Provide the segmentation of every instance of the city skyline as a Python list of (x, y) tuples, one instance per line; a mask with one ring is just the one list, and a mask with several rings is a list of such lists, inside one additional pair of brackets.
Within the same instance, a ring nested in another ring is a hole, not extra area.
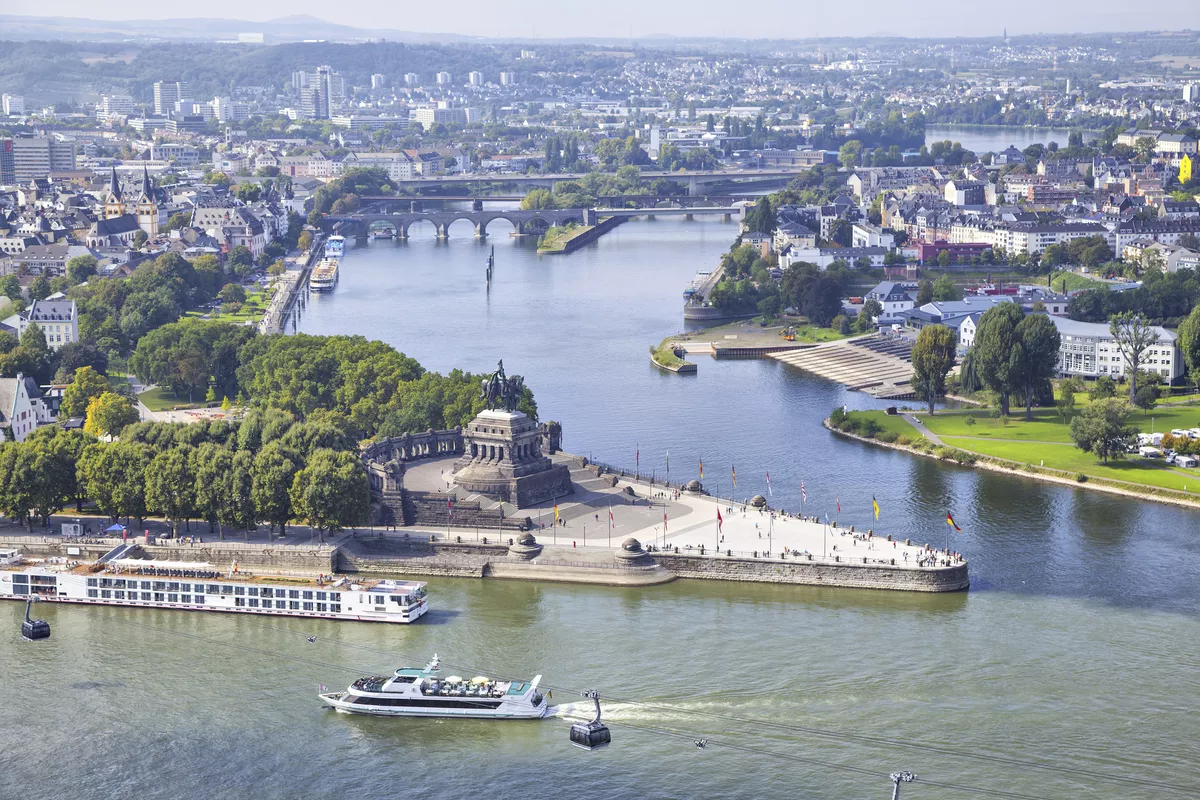
[[(693, 13), (695, 5), (670, 2), (648, 6), (628, 0), (606, 5), (608, 12), (599, 20), (589, 14), (563, 13), (564, 8), (536, 0), (520, 1), (500, 15), (480, 0), (468, 0), (451, 23), (437, 8), (407, 7), (402, 11), (368, 0), (353, 0), (340, 6), (345, 16), (339, 21), (325, 19), (325, 5), (270, 0), (257, 5), (255, 19), (247, 18), (245, 5), (227, 0), (220, 0), (207, 6), (210, 15), (196, 19), (260, 24), (291, 20), (326, 21), (332, 26), (374, 25), (384, 33), (407, 32), (427, 36), (529, 39), (723, 38), (761, 40), (898, 36), (912, 38), (995, 37), (1006, 31), (1011, 36), (1081, 34), (1145, 30), (1187, 30), (1200, 27), (1200, 7), (1172, 16), (1169, 27), (1156, 27), (1157, 20), (1114, 0), (1085, 3), (1079, 0), (1049, 5), (1023, 0), (1007, 5), (1005, 15), (963, 14), (963, 4), (954, 0), (936, 0), (923, 4), (920, 17), (905, 13), (884, 0), (866, 0), (855, 20), (846, 20), (837, 8), (814, 4), (794, 5), (771, 0), (756, 15), (731, 18)], [(11, 14), (30, 17), (133, 22), (179, 20), (181, 16), (168, 7), (130, 0), (99, 7), (81, 0), (63, 0), (50, 12), (32, 0), (16, 0), (8, 10)]]

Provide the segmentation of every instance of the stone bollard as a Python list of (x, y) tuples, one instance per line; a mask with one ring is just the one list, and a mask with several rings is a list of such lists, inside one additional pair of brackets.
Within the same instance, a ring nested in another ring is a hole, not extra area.
[(487, 537), (483, 537), (482, 539), (482, 543), (484, 544), (488, 544), (488, 540)]
[(911, 546), (911, 540), (912, 539), (906, 538), (904, 542), (906, 545), (907, 546)]
[(835, 562), (840, 562), (840, 557), (839, 555), (836, 555), (834, 556)]

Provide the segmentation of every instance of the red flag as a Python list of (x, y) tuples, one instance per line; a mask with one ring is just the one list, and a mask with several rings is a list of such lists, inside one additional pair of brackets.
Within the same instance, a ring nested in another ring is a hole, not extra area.
[(840, 495), (835, 495), (836, 502), (837, 506), (837, 510), (839, 514), (840, 512)]
[(720, 510), (718, 507), (717, 512), (718, 530), (720, 531), (722, 527), (723, 523), (723, 518), (721, 514)]
[(664, 533), (666, 532), (667, 528), (667, 513), (665, 510), (663, 514), (663, 519)]
[(610, 526), (614, 524), (614, 517), (612, 512), (609, 508), (608, 515)]

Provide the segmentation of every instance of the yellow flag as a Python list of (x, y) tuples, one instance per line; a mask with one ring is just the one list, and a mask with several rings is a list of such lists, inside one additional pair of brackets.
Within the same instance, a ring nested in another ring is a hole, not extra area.
[(559, 520), (559, 511), (556, 501), (554, 507), (554, 516), (556, 524)]
[(874, 495), (872, 499), (873, 504), (874, 516), (877, 521), (880, 515), (880, 507)]

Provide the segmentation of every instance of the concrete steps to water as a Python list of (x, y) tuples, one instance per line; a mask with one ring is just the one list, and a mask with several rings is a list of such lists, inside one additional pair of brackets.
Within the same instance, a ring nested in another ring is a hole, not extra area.
[(867, 337), (860, 339), (831, 342), (800, 350), (769, 354), (772, 358), (881, 398), (904, 398), (912, 395), (911, 343), (891, 337)]

